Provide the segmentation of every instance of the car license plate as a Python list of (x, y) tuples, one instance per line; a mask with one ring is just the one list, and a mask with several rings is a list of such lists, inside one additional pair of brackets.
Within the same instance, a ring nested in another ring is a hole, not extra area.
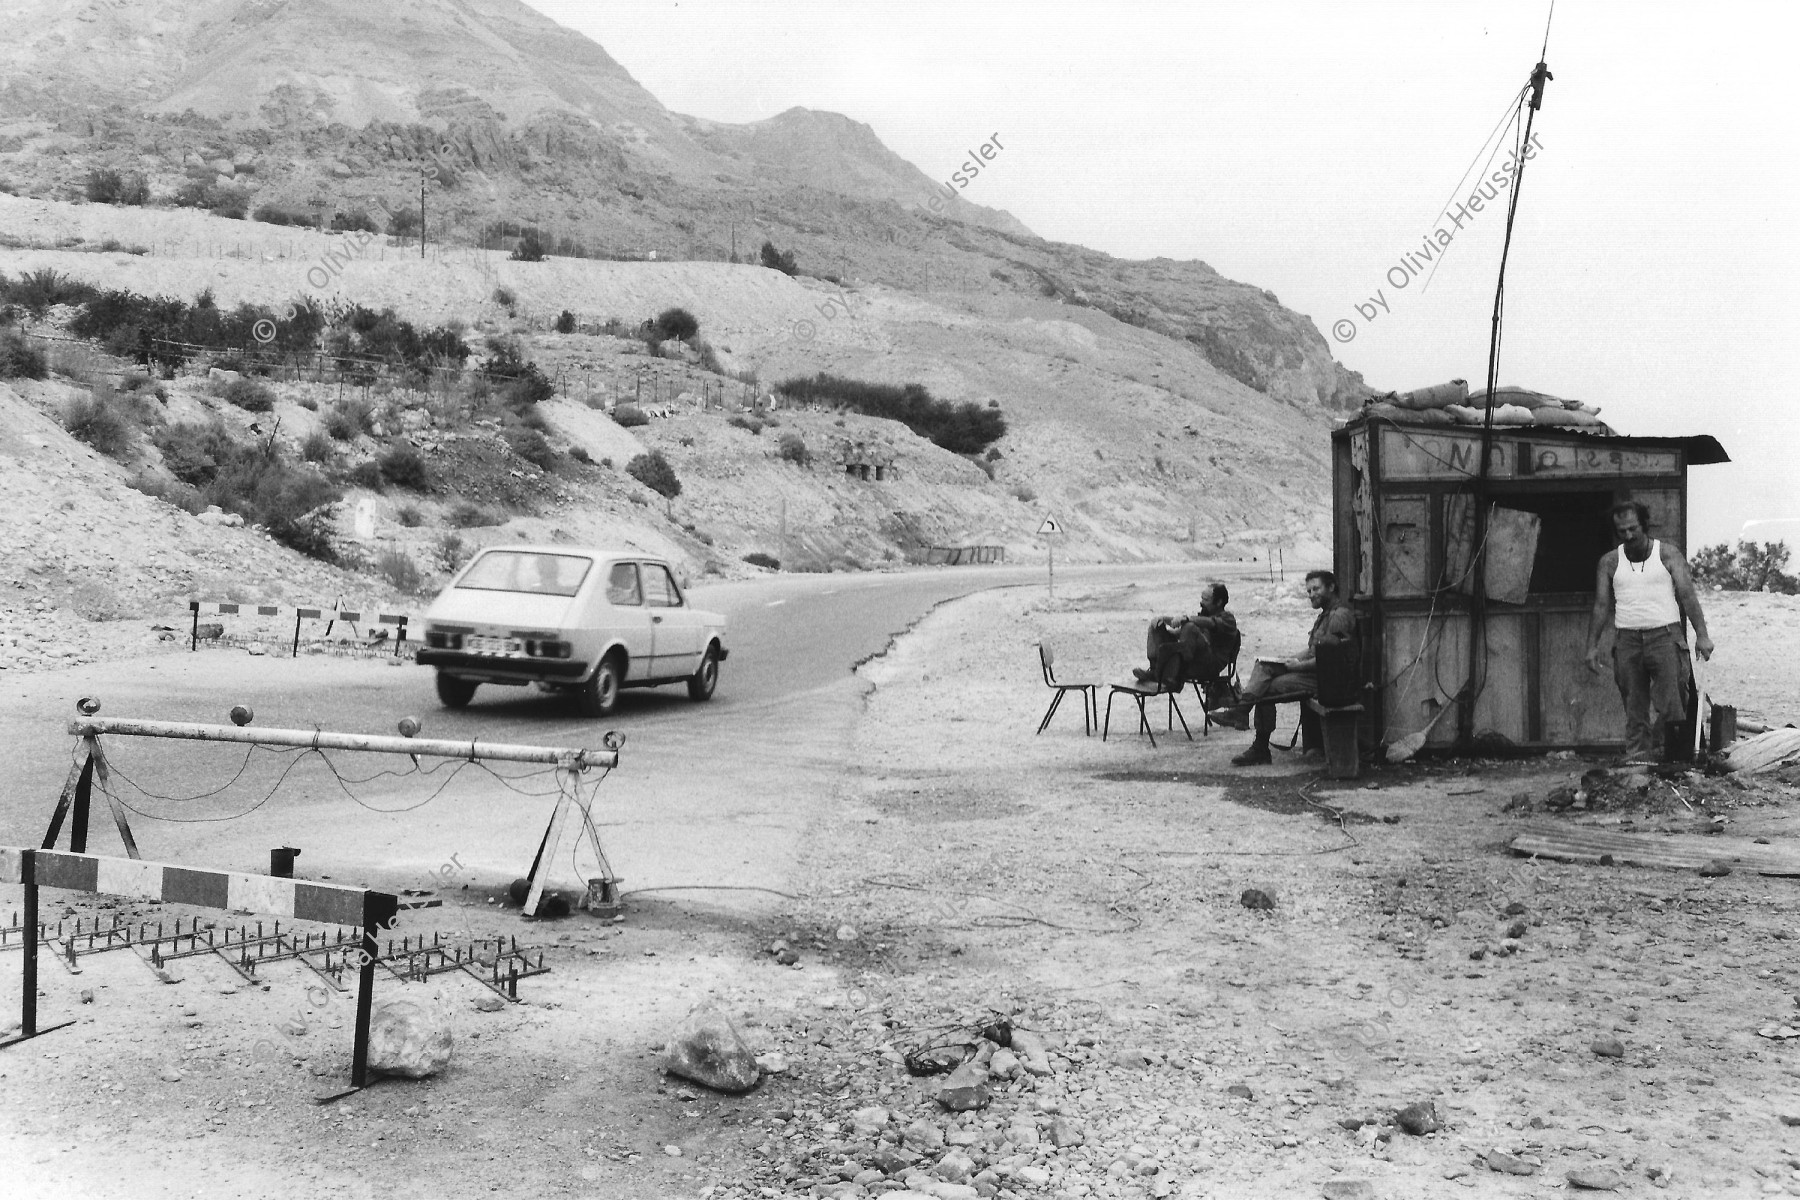
[(522, 652), (522, 644), (517, 640), (498, 637), (470, 636), (464, 646), (470, 652), (478, 654), (511, 656), (516, 656)]

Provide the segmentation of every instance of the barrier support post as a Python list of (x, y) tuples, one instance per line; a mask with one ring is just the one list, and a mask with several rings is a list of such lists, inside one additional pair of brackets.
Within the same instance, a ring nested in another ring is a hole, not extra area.
[(36, 851), (22, 848), (18, 853), (18, 880), (23, 886), (23, 919), (21, 1021), (19, 1034), (0, 1042), (1, 1049), (76, 1023), (73, 1018), (42, 1028), (37, 1025), (37, 1005), (39, 950), (39, 889), (36, 877)]
[(352, 1063), (352, 1087), (360, 1089), (368, 1084), (368, 1045), (371, 1019), (375, 970), (379, 949), (377, 939), (382, 926), (391, 922), (397, 911), (397, 897), (380, 893), (365, 893), (363, 902), (361, 951)]
[(296, 610), (291, 657), (297, 658), (298, 644), (300, 638), (302, 618), (298, 607)]
[(22, 969), (21, 1039), (37, 1036), (36, 1005), (38, 977), (38, 946), (39, 892), (35, 875), (35, 852), (27, 851), (21, 855), (21, 881), (23, 885), (23, 927), (25, 932)]
[(85, 779), (91, 775), (92, 763), (83, 754), (78, 762), (73, 763), (42, 843), (42, 849), (53, 849), (61, 831), (62, 825), (78, 795), (82, 794)]
[(190, 652), (197, 651), (197, 636), (199, 609), (199, 601), (190, 601), (190, 609), (192, 614), (190, 644)]

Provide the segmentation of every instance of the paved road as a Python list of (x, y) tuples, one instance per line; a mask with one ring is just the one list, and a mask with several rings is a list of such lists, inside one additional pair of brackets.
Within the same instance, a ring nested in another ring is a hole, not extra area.
[[(788, 576), (695, 589), (694, 602), (728, 615), (730, 655), (713, 701), (694, 705), (680, 687), (625, 693), (612, 719), (585, 721), (562, 699), (527, 690), (484, 687), (466, 711), (440, 709), (428, 670), (333, 658), (254, 658), (227, 650), (179, 654), (7, 680), (0, 705), (0, 844), (36, 844), (67, 772), (74, 743), (64, 730), (77, 696), (98, 695), (105, 715), (221, 723), (233, 703), (250, 704), (260, 726), (388, 733), (403, 714), (423, 717), (426, 736), (595, 747), (607, 728), (627, 734), (621, 765), (595, 792), (605, 846), (628, 888), (693, 883), (781, 887), (810, 813), (846, 788), (848, 742), (861, 687), (850, 671), (942, 601), (995, 586), (1042, 585), (1042, 567), (975, 567), (870, 575)], [(273, 845), (301, 846), (300, 873), (392, 886), (454, 860), (457, 879), (484, 888), (524, 873), (550, 810), (553, 782), (542, 775), (507, 786), (476, 767), (409, 775), (410, 762), (374, 755), (279, 755), (217, 746), (117, 738), (108, 749), (126, 804), (179, 822), (131, 817), (145, 858), (264, 871)], [(1201, 577), (1203, 565), (1059, 568), (1060, 579)], [(91, 851), (119, 853), (109, 820), (96, 812)], [(587, 873), (590, 861), (575, 859), (559, 867), (571, 882)]]

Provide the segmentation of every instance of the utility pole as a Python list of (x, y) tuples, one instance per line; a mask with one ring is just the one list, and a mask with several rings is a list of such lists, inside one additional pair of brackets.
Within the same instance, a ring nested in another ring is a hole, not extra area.
[(422, 261), (426, 256), (426, 176), (423, 166), (420, 170), (420, 254)]

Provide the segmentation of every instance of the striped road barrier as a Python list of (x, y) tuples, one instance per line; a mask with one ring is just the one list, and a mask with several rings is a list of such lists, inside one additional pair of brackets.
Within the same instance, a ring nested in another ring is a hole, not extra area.
[(396, 895), (347, 886), (45, 849), (0, 846), (0, 883), (23, 885), (23, 968), (20, 1035), (0, 1044), (7, 1047), (73, 1023), (73, 1019), (40, 1029), (37, 1018), (38, 936), (39, 888), (46, 887), (146, 901), (225, 910), (243, 910), (299, 920), (361, 926), (361, 949), (353, 956), (360, 962), (351, 1079), (352, 1091), (366, 1085), (368, 1073), (368, 1041), (379, 933), (395, 925), (399, 904)]
[(411, 617), (407, 614), (381, 613), (369, 610), (345, 610), (338, 607), (295, 607), (197, 600), (189, 602), (191, 614), (190, 650), (197, 650), (200, 616), (204, 613), (210, 615), (253, 615), (267, 617), (279, 617), (291, 612), (295, 616), (291, 656), (296, 658), (303, 620), (326, 620), (328, 634), (332, 625), (339, 621), (354, 625), (371, 621), (377, 624), (397, 626), (397, 636), (394, 640), (394, 655), (399, 655), (402, 651)]

